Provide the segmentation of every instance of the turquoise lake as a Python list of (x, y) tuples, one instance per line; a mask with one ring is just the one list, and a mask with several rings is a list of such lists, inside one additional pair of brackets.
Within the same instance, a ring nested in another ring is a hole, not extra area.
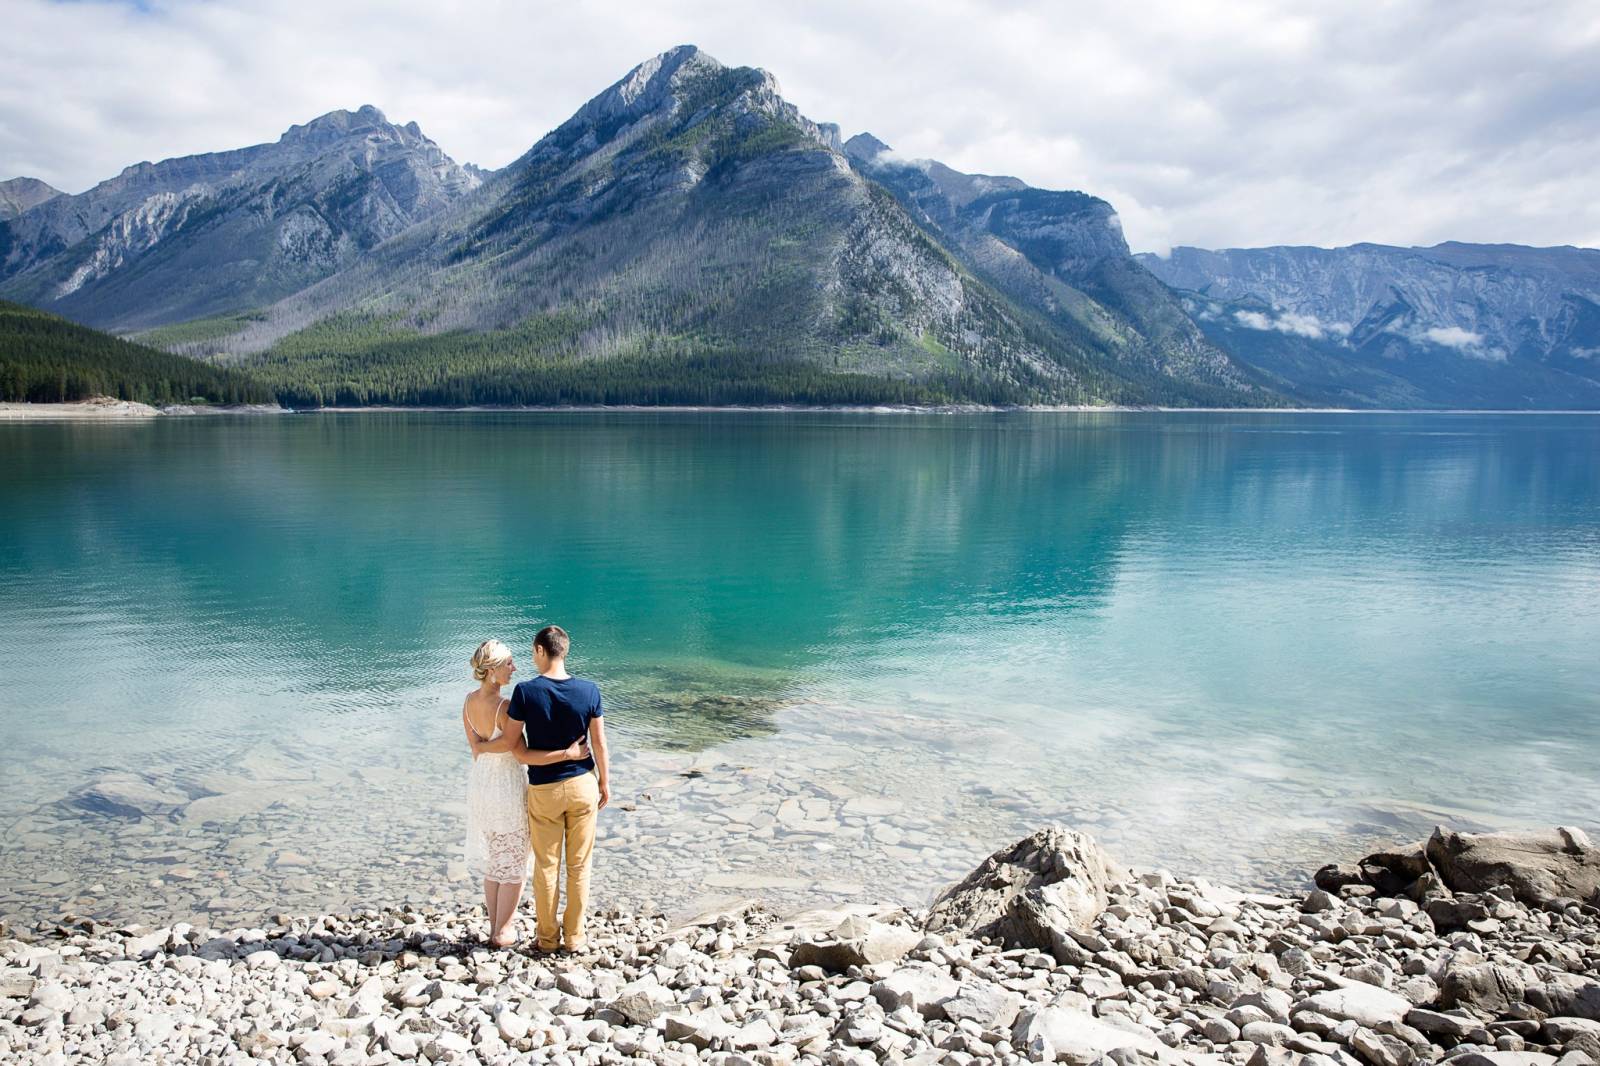
[(601, 682), (620, 763), (596, 880), (598, 901), (674, 909), (723, 893), (919, 899), (1039, 822), (1055, 819), (1096, 832), (1123, 861), (1252, 884), (1300, 883), (1315, 866), (1451, 825), (1600, 824), (1600, 418), (1585, 415), (1144, 413), (372, 413), (0, 426), (0, 711), (7, 772), (0, 781), (0, 916), (155, 915), (244, 921), (272, 910), (474, 895), (455, 873), (466, 766), (459, 714), (471, 649), (490, 635), (508, 641), (529, 677), (528, 640), (552, 620), (573, 634), (572, 670)]

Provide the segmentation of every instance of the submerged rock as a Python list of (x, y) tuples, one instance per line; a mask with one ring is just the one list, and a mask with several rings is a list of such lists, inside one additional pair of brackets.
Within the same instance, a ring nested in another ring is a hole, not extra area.
[(76, 805), (91, 812), (131, 818), (169, 815), (189, 803), (189, 797), (181, 792), (155, 785), (137, 776), (122, 774), (104, 775), (75, 794), (74, 801)]

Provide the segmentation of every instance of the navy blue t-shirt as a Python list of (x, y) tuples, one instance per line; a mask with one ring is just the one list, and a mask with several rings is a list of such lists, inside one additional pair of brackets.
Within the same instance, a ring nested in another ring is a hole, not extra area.
[[(507, 713), (509, 717), (522, 723), (525, 745), (530, 750), (547, 751), (564, 749), (586, 734), (591, 721), (603, 715), (600, 691), (593, 682), (575, 677), (555, 680), (542, 675), (520, 683), (515, 687)], [(552, 783), (593, 771), (595, 764), (592, 756), (581, 760), (527, 766), (529, 784)]]

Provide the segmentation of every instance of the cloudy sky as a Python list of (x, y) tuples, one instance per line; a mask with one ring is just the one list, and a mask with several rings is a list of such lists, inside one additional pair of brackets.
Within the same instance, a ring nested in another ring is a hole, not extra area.
[(375, 103), (395, 122), (415, 121), (455, 159), (501, 167), (640, 60), (680, 43), (695, 43), (725, 63), (766, 67), (807, 116), (876, 135), (905, 154), (940, 159), (962, 170), (1013, 174), (1041, 187), (1085, 189), (1114, 203), (1135, 250), (1276, 244), (1431, 243), (1447, 240), (1600, 246), (1600, 9), (1596, 0), (1225, 0), (1129, 0), (1101, 3), (1018, 0), (830, 0), (777, 3), (680, 0), (616, 3), (491, 0), (458, 4), (416, 0), (0, 0), (0, 178), (28, 174), (75, 193), (135, 162), (275, 140), (286, 127), (333, 109)]

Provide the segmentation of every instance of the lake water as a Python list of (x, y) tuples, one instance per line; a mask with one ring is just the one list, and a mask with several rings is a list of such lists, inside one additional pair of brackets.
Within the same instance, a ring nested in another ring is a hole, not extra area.
[(508, 641), (529, 677), (531, 634), (553, 620), (573, 634), (572, 669), (602, 683), (618, 762), (595, 874), (599, 904), (679, 909), (731, 895), (920, 901), (1002, 844), (1048, 820), (1090, 829), (1123, 861), (1260, 886), (1299, 882), (1316, 866), (1433, 826), (1600, 826), (1600, 418), (1577, 415), (619, 413), (373, 413), (0, 427), (0, 915), (23, 921), (64, 913), (245, 923), (268, 913), (430, 898), (472, 900), (458, 860), (467, 760), (458, 714), (472, 648), (489, 635)]

